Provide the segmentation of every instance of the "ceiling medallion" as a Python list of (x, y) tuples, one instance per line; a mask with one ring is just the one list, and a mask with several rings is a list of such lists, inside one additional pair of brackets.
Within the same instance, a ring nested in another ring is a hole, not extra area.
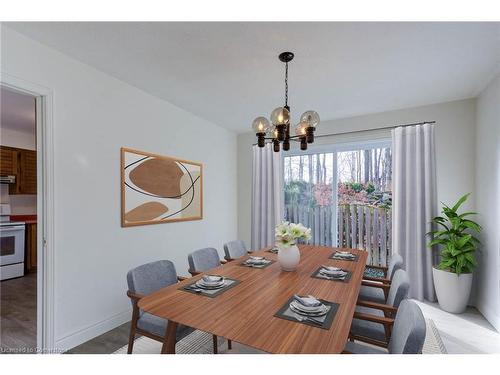
[(273, 143), (273, 148), (275, 152), (280, 152), (280, 142), (284, 151), (290, 150), (290, 140), (300, 142), (300, 150), (307, 150), (307, 143), (314, 143), (314, 132), (320, 121), (318, 113), (311, 110), (304, 112), (300, 117), (300, 121), (295, 127), (295, 135), (290, 137), (290, 108), (288, 105), (288, 63), (293, 60), (294, 56), (293, 52), (284, 52), (279, 55), (279, 60), (285, 64), (285, 106), (276, 108), (272, 111), (270, 117), (270, 121), (264, 117), (257, 117), (253, 122), (252, 127), (256, 134), (258, 139), (257, 146), (264, 147), (267, 139)]

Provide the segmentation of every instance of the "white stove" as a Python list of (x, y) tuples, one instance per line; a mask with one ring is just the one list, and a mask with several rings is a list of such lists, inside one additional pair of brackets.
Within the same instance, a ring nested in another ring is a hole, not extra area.
[(12, 278), (24, 276), (25, 237), (25, 223), (10, 221), (10, 216), (11, 212), (10, 208), (10, 204), (4, 203), (0, 203), (0, 280), (4, 280)]

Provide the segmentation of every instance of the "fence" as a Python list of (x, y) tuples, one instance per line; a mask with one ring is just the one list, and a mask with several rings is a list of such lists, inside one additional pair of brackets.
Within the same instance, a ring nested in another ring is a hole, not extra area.
[(312, 236), (311, 244), (325, 246), (334, 246), (365, 249), (369, 254), (367, 263), (386, 266), (390, 260), (392, 238), (391, 217), (392, 213), (390, 209), (376, 207), (364, 205), (343, 205), (338, 207), (337, 223), (338, 227), (338, 237), (334, 241), (331, 231), (333, 220), (334, 209), (330, 206), (323, 207), (319, 206), (309, 207), (294, 205), (285, 205), (285, 220), (292, 222), (301, 223), (307, 227), (311, 228)]

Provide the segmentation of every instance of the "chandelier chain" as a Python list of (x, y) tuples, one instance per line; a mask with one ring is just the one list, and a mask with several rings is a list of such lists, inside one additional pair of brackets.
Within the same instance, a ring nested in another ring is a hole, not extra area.
[(288, 62), (286, 62), (285, 67), (285, 106), (288, 106)]

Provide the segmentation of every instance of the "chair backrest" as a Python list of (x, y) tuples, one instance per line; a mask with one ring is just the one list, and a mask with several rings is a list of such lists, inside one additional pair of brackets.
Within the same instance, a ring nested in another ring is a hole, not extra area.
[(399, 269), (404, 269), (404, 261), (401, 255), (397, 254), (393, 254), (391, 258), (391, 260), (388, 267), (387, 276), (391, 281), (393, 277), (395, 272)]
[(395, 271), (393, 279), (392, 279), (386, 303), (391, 306), (398, 307), (402, 300), (406, 299), (408, 295), (409, 289), (409, 279), (406, 271), (402, 269), (399, 269)]
[(220, 258), (218, 253), (216, 249), (212, 248), (204, 248), (195, 251), (188, 255), (188, 259), (189, 267), (191, 271), (199, 272), (203, 272), (209, 269), (217, 267), (220, 265)]
[(389, 353), (394, 354), (421, 354), (425, 339), (426, 331), (426, 325), (424, 317), (420, 309), (416, 303), (407, 299), (402, 301), (397, 313), (388, 347)]
[(127, 274), (127, 279), (128, 287), (130, 291), (142, 294), (149, 294), (162, 288), (173, 284), (177, 282), (177, 275), (175, 267), (171, 261), (165, 260), (160, 260), (139, 266), (131, 270)]
[(224, 251), (226, 259), (235, 259), (246, 255), (247, 254), (247, 250), (246, 246), (244, 242), (240, 240), (234, 240), (224, 244)]

